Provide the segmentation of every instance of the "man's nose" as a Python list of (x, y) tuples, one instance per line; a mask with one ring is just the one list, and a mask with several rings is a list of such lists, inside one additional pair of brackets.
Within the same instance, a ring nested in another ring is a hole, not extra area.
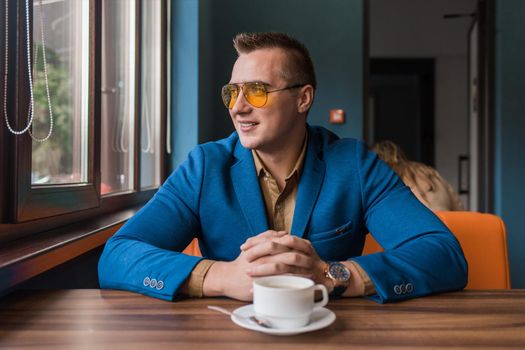
[(232, 109), (231, 108), (231, 113), (234, 114), (244, 114), (250, 111), (251, 111), (252, 107), (247, 101), (241, 88), (238, 95), (238, 96)]

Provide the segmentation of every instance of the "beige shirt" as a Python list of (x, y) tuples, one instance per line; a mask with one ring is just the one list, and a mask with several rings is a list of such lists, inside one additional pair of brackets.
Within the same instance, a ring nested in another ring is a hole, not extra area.
[[(269, 228), (273, 230), (291, 232), (293, 218), (297, 195), (299, 179), (302, 173), (307, 146), (307, 137), (305, 137), (301, 152), (292, 170), (285, 179), (285, 187), (280, 191), (276, 180), (264, 166), (262, 161), (255, 150), (252, 151), (254, 162), (265, 204)], [(193, 297), (202, 297), (203, 293), (202, 288), (204, 277), (214, 261), (205, 259), (198, 263), (192, 272), (189, 281), (189, 295)], [(365, 284), (365, 295), (375, 294), (375, 288), (371, 280), (364, 270), (355, 262), (355, 261), (351, 261)]]
[(276, 231), (286, 231), (290, 234), (292, 224), (297, 194), (298, 188), (298, 184), (303, 168), (307, 142), (305, 138), (300, 154), (292, 170), (285, 179), (285, 187), (280, 191), (276, 179), (266, 169), (262, 161), (256, 151), (252, 150), (256, 171), (259, 181), (260, 186), (264, 199), (269, 228)]

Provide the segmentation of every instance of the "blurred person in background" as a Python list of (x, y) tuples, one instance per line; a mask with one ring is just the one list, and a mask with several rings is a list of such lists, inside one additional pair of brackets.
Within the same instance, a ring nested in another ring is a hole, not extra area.
[(385, 140), (377, 143), (372, 146), (372, 150), (386, 163), (395, 171), (402, 180), (412, 191), (419, 200), (430, 209), (434, 211), (461, 211), (465, 209), (459, 197), (450, 184), (433, 168), (425, 164), (408, 160), (401, 148), (392, 141)]

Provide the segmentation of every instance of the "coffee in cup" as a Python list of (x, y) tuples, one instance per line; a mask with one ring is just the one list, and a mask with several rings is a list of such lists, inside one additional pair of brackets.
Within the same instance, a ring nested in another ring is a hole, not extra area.
[[(299, 328), (307, 325), (314, 310), (322, 308), (328, 303), (328, 292), (325, 286), (321, 284), (315, 284), (312, 280), (302, 277), (287, 275), (278, 275), (259, 278), (255, 279), (253, 283), (253, 303), (255, 312), (257, 317), (263, 319), (269, 323), (271, 327), (288, 329)], [(314, 302), (315, 290), (320, 290), (323, 296), (322, 300), (318, 302)]]

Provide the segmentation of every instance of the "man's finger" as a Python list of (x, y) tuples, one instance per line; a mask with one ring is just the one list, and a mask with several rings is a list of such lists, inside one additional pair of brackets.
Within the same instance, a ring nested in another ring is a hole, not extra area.
[(311, 256), (306, 255), (301, 252), (297, 251), (289, 251), (273, 255), (267, 255), (259, 258), (253, 261), (253, 266), (260, 265), (276, 263), (283, 263), (290, 266), (301, 267), (301, 268), (310, 269), (313, 267), (313, 260)]
[(279, 254), (290, 251), (290, 248), (284, 245), (272, 240), (267, 240), (260, 243), (247, 248), (243, 250), (245, 257), (248, 262), (251, 262), (262, 257)]
[(258, 277), (276, 275), (285, 274), (289, 274), (307, 276), (311, 278), (312, 274), (310, 270), (304, 268), (288, 265), (284, 263), (270, 263), (266, 264), (263, 264), (252, 267), (245, 272), (251, 277)]
[(277, 238), (285, 235), (288, 233), (285, 231), (268, 230), (256, 236), (249, 238), (245, 243), (240, 246), (240, 249), (244, 251), (248, 249), (265, 241), (269, 240), (273, 238)]
[(314, 249), (312, 246), (310, 241), (301, 238), (296, 236), (291, 235), (282, 236), (275, 239), (274, 237), (273, 241), (283, 245), (291, 249), (303, 252), (308, 255), (314, 254)]

